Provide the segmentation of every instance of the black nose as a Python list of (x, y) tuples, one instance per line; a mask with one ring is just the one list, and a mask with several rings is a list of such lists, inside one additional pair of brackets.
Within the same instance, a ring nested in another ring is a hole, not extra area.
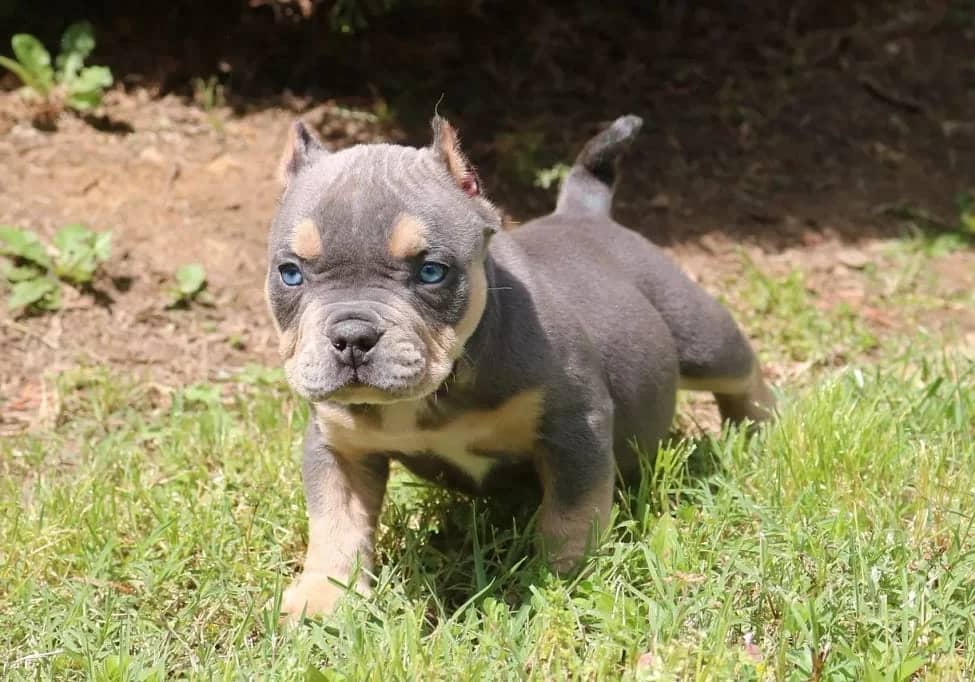
[(376, 345), (382, 333), (375, 326), (366, 321), (357, 319), (348, 319), (336, 323), (331, 326), (327, 335), (333, 348), (343, 363), (355, 366), (361, 365), (366, 359), (367, 353)]

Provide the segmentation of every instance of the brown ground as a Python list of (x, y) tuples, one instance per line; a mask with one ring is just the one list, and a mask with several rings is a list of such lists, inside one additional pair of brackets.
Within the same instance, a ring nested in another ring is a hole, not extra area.
[[(110, 93), (96, 121), (64, 115), (55, 133), (35, 129), (15, 92), (0, 93), (0, 223), (29, 227), (47, 238), (60, 226), (74, 221), (114, 233), (114, 253), (92, 293), (66, 293), (64, 310), (56, 314), (16, 319), (0, 311), (0, 431), (16, 430), (36, 418), (44, 393), (41, 377), (83, 362), (102, 364), (169, 386), (217, 377), (250, 362), (275, 363), (273, 334), (262, 302), (265, 232), (276, 199), (275, 168), (290, 119), (302, 113), (335, 147), (384, 138), (426, 144), (425, 122), (441, 93), (494, 199), (522, 220), (549, 208), (553, 194), (531, 186), (533, 171), (569, 159), (593, 127), (626, 111), (641, 113), (648, 124), (629, 161), (617, 204), (620, 219), (670, 249), (694, 275), (715, 291), (742, 272), (741, 244), (759, 268), (775, 274), (799, 267), (819, 307), (848, 303), (878, 335), (910, 332), (918, 317), (905, 318), (885, 300), (887, 279), (869, 273), (902, 267), (883, 244), (906, 229), (895, 208), (921, 209), (935, 218), (924, 227), (942, 231), (957, 226), (956, 194), (975, 189), (975, 23), (971, 15), (932, 3), (880, 3), (863, 16), (842, 12), (788, 20), (728, 17), (717, 12), (664, 16), (527, 3), (516, 27), (505, 13), (378, 22), (365, 38), (324, 40), (313, 25), (234, 24), (208, 41), (171, 41), (173, 28), (153, 32), (135, 20), (101, 20), (99, 36), (108, 35), (99, 51), (122, 84)], [(975, 348), (975, 253), (970, 249), (934, 258), (920, 294), (932, 300), (925, 327), (951, 326), (961, 342)], [(167, 292), (175, 267), (192, 261), (204, 264), (216, 305), (167, 310)], [(205, 111), (189, 94), (189, 76), (220, 73), (231, 106)], [(311, 94), (279, 94), (285, 84)]]

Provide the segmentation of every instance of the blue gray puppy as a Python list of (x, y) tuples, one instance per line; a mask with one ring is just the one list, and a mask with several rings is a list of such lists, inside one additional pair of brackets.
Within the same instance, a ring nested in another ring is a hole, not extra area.
[[(724, 419), (761, 421), (769, 416), (773, 404), (752, 349), (728, 312), (646, 239), (614, 222), (610, 215), (618, 159), (642, 125), (638, 116), (624, 116), (587, 143), (563, 183), (554, 213), (508, 231), (501, 214), (482, 194), (479, 178), (460, 148), (454, 128), (436, 116), (431, 146), (363, 145), (332, 154), (300, 123), (295, 123), (281, 168), (285, 187), (269, 236), (267, 292), (289, 384), (313, 406), (305, 443), (303, 474), (309, 515), (309, 545), (303, 572), (285, 593), (282, 608), (286, 619), (328, 612), (356, 567), (371, 568), (374, 533), (392, 459), (427, 479), (471, 493), (502, 494), (533, 487), (539, 491), (538, 543), (556, 571), (572, 570), (608, 520), (617, 472), (630, 481), (640, 469), (633, 441), (652, 454), (669, 430), (678, 388), (713, 392)], [(361, 571), (357, 589), (368, 592), (368, 580)]]

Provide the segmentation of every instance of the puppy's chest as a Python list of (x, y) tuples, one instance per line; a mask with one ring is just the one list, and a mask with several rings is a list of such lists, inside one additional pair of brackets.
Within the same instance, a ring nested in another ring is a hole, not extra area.
[(529, 462), (536, 447), (542, 408), (541, 391), (524, 391), (495, 406), (463, 409), (451, 408), (440, 410), (423, 402), (406, 402), (383, 406), (373, 414), (359, 415), (342, 406), (318, 406), (318, 418), (327, 442), (338, 452), (347, 456), (383, 453), (395, 457), (420, 476), (456, 483), (458, 473), (480, 487), (493, 471), (514, 461)]

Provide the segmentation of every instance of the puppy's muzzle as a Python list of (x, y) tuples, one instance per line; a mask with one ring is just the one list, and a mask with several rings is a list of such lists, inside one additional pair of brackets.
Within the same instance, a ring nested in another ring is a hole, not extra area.
[(369, 362), (371, 352), (378, 343), (385, 330), (376, 314), (366, 309), (343, 308), (328, 315), (325, 327), (325, 334), (331, 346), (330, 350), (340, 364), (354, 368), (361, 367)]
[(373, 325), (363, 320), (344, 320), (327, 328), (325, 334), (332, 345), (332, 351), (342, 364), (352, 367), (360, 367), (369, 361), (369, 352), (375, 347), (383, 333)]

